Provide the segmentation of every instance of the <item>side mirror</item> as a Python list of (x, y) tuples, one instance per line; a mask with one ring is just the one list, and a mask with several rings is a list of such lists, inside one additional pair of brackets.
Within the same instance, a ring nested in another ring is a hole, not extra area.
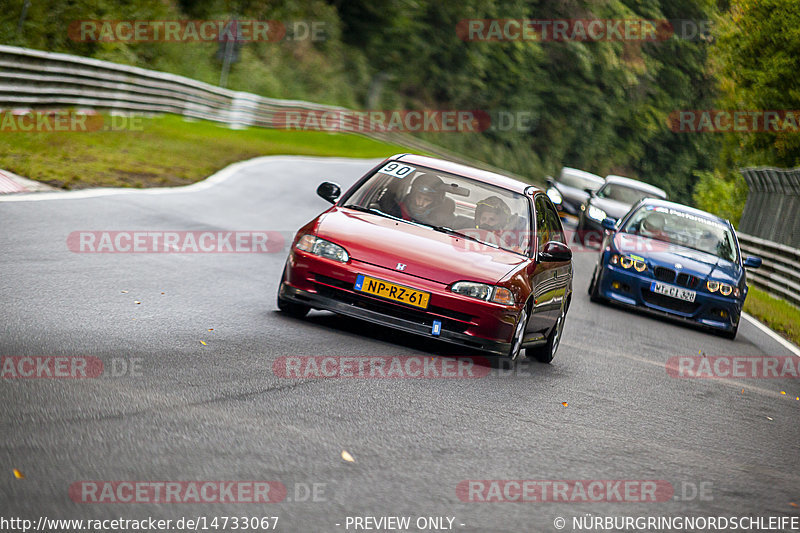
[(614, 231), (616, 222), (613, 218), (607, 217), (602, 221), (602, 223), (601, 224), (603, 228), (607, 230)]
[(758, 268), (762, 266), (762, 259), (759, 257), (752, 256), (748, 256), (744, 259), (743, 266), (745, 267), (754, 268), (754, 269)]
[(559, 262), (570, 261), (572, 258), (572, 250), (566, 245), (557, 241), (548, 241), (538, 255), (538, 260), (541, 262)]
[(596, 192), (594, 189), (590, 188), (585, 188), (584, 190), (589, 196), (590, 197), (594, 197)]
[(317, 194), (324, 199), (333, 204), (335, 204), (337, 200), (341, 194), (341, 189), (339, 185), (331, 182), (322, 182), (317, 189)]

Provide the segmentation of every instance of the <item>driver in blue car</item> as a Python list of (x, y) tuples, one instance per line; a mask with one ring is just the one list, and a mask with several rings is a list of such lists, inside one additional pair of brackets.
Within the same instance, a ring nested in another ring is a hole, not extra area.
[(666, 222), (666, 218), (662, 213), (656, 212), (652, 212), (645, 217), (640, 223), (639, 234), (646, 237), (664, 241), (671, 241), (668, 235), (664, 230)]

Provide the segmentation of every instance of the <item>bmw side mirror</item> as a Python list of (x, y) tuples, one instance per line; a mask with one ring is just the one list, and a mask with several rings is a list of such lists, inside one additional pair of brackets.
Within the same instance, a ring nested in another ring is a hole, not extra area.
[(570, 261), (572, 258), (572, 250), (566, 245), (557, 241), (548, 241), (538, 255), (538, 260), (541, 262), (561, 262)]
[(335, 204), (337, 200), (341, 194), (341, 189), (339, 185), (331, 182), (322, 182), (317, 189), (317, 194), (324, 199), (333, 204)]
[(747, 256), (743, 262), (743, 266), (756, 269), (762, 266), (762, 260), (760, 257), (752, 256)]
[(602, 221), (602, 223), (601, 224), (603, 228), (610, 231), (614, 231), (616, 222), (613, 218), (607, 217)]

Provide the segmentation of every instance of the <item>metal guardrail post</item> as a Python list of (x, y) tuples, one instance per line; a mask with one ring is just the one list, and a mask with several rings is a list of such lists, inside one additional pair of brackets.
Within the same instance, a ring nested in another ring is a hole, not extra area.
[(739, 232), (738, 238), (742, 255), (754, 255), (762, 258), (763, 262), (762, 267), (758, 269), (748, 269), (748, 280), (749, 284), (774, 296), (800, 307), (800, 249)]
[(800, 168), (792, 169), (760, 168), (748, 168), (740, 170), (749, 188), (749, 192), (739, 225), (739, 230), (747, 234), (795, 247), (800, 247)]

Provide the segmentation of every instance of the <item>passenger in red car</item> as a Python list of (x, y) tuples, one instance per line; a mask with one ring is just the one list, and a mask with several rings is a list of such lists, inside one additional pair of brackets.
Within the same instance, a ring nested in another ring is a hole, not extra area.
[(524, 251), (527, 247), (527, 233), (524, 221), (521, 217), (513, 214), (507, 203), (497, 196), (491, 196), (477, 203), (474, 217), (475, 229), (482, 230), (495, 236), (488, 239), (486, 235), (483, 239), (515, 251)]
[(477, 203), (474, 217), (475, 221), (475, 228), (484, 230), (497, 231), (507, 229), (509, 220), (511, 216), (511, 212), (509, 207), (503, 200), (496, 196), (491, 196)]

